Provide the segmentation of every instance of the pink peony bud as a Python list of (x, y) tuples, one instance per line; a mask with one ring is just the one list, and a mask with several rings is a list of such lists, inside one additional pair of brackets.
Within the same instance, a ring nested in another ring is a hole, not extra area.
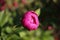
[(22, 19), (22, 25), (29, 30), (36, 30), (38, 28), (39, 24), (38, 15), (33, 11), (29, 11), (25, 13)]
[(27, 4), (26, 0), (21, 0), (23, 4)]
[(18, 6), (18, 2), (14, 2), (13, 5), (16, 9)]
[(0, 4), (4, 4), (5, 2), (5, 0), (0, 0)]
[(6, 5), (4, 0), (0, 0), (0, 11), (4, 10), (5, 9)]
[(4, 5), (0, 7), (0, 11), (4, 10), (6, 7), (6, 5)]
[(48, 30), (52, 30), (54, 28), (52, 26), (48, 26)]

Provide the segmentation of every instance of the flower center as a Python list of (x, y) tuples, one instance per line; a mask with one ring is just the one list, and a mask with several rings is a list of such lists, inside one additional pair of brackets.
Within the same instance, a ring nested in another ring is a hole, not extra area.
[(32, 23), (35, 24), (36, 24), (36, 20), (34, 16), (31, 16), (32, 19), (31, 20)]

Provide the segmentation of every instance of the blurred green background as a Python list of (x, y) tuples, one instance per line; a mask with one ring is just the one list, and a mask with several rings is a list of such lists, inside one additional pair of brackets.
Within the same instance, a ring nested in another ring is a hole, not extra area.
[[(6, 6), (6, 8), (4, 10), (0, 11), (0, 31), (1, 37), (0, 35), (0, 40), (54, 40), (55, 38), (54, 37), (54, 33), (57, 28), (59, 31), (59, 26), (58, 28), (56, 22), (60, 19), (57, 17), (56, 19), (56, 16), (55, 16), (58, 11), (58, 10), (55, 5), (56, 3), (56, 5), (60, 3), (59, 2), (58, 0), (5, 0), (6, 4), (5, 2)], [(40, 22), (40, 25), (37, 30), (31, 31), (29, 31), (22, 26), (21, 21), (22, 18), (24, 13), (30, 10), (33, 10), (38, 14)], [(59, 34), (55, 35), (55, 36), (59, 36), (57, 35)], [(15, 2), (15, 3), (14, 4), (14, 2)], [(57, 20), (57, 18), (58, 18), (58, 19)], [(56, 40), (57, 40), (57, 39), (56, 38)]]

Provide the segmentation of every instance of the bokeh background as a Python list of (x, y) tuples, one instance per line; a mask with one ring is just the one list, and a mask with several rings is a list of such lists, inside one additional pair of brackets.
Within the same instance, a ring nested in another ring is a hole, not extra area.
[[(60, 36), (59, 38), (60, 32), (60, 11), (59, 13), (60, 9), (59, 11), (60, 5), (59, 6), (60, 2), (59, 0), (7, 0), (3, 1), (5, 0), (0, 0), (0, 32), (1, 36), (0, 34), (0, 40), (59, 40)], [(26, 28), (25, 29), (21, 23), (21, 19), (22, 19), (24, 13), (30, 10), (33, 10), (38, 14), (39, 18), (40, 24), (37, 30), (32, 31), (28, 31)]]

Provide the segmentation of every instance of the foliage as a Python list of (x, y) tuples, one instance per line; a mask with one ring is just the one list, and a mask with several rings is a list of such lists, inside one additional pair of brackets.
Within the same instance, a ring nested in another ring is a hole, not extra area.
[[(53, 8), (54, 6), (52, 2), (49, 4), (50, 1), (44, 1), (43, 0), (41, 1), (41, 0), (32, 0), (32, 1), (31, 0), (24, 0), (23, 2), (22, 0), (5, 0), (6, 3), (6, 8), (3, 10), (0, 11), (0, 29), (1, 31), (0, 32), (1, 35), (0, 37), (1, 40), (54, 40), (54, 31), (57, 29), (59, 30), (59, 27), (57, 27), (58, 25), (56, 24), (57, 23), (57, 19), (56, 16), (53, 16), (56, 15), (56, 11), (55, 8)], [(22, 19), (24, 13), (30, 10), (34, 10), (38, 15), (39, 16), (39, 20), (40, 20), (40, 25), (37, 30), (34, 30), (34, 31), (29, 31), (27, 29), (23, 27), (23, 25), (21, 24), (21, 19)], [(58, 3), (57, 1), (53, 0), (54, 3)], [(52, 29), (51, 30), (50, 29), (48, 29), (48, 26), (49, 28), (51, 27)], [(15, 2), (15, 4), (13, 4)], [(54, 10), (52, 11), (52, 10)], [(53, 15), (51, 16), (51, 15)], [(24, 4), (25, 3), (25, 4)], [(49, 5), (50, 5), (50, 6)], [(57, 9), (57, 8), (56, 9)], [(55, 14), (54, 13), (55, 13)], [(50, 27), (49, 26), (50, 26)]]

